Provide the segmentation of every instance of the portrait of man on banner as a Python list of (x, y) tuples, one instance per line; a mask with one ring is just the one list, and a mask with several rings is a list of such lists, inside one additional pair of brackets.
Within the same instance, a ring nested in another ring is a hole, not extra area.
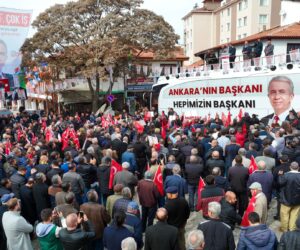
[(297, 116), (296, 112), (292, 106), (292, 102), (294, 98), (294, 83), (289, 77), (285, 76), (276, 76), (271, 79), (268, 85), (268, 96), (269, 100), (274, 112), (266, 117), (262, 118), (262, 122), (266, 125), (271, 125), (277, 124), (281, 125), (283, 121), (289, 120), (290, 112)]

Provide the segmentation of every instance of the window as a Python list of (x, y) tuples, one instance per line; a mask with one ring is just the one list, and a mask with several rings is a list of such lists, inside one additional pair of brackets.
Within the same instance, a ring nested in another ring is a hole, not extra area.
[(267, 15), (259, 15), (259, 24), (265, 25), (266, 23), (267, 25)]
[(243, 10), (242, 9), (242, 2), (239, 2), (238, 7), (239, 11)]
[(221, 25), (221, 32), (223, 32), (223, 25)]
[(247, 37), (247, 33), (245, 33), (243, 34), (244, 38)]
[(248, 5), (248, 0), (244, 0), (244, 9), (247, 9)]
[(268, 4), (268, 0), (260, 0), (260, 6), (268, 6), (269, 2)]
[(230, 40), (229, 38), (225, 39), (227, 40), (227, 44)]
[(243, 18), (243, 25), (246, 26), (247, 26), (247, 16)]
[(238, 27), (242, 27), (242, 18), (239, 18), (238, 21)]
[(230, 8), (228, 8), (227, 11), (227, 16), (230, 16)]
[(230, 23), (227, 23), (227, 31), (230, 31)]
[(192, 50), (192, 41), (190, 44), (190, 50)]
[(238, 40), (242, 39), (241, 38), (241, 35), (238, 35)]

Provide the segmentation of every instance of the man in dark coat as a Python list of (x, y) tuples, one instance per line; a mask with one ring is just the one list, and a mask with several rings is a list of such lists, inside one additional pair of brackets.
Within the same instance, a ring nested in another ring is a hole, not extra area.
[(1, 178), (0, 187), (0, 196), (1, 198), (4, 194), (8, 194), (12, 193), (11, 186), (11, 181), (7, 178), (3, 178), (2, 180)]
[(198, 158), (194, 155), (192, 155), (191, 157), (190, 155), (190, 159), (189, 163), (186, 163), (185, 166), (185, 174), (188, 185), (189, 200), (189, 204), (191, 211), (195, 211), (195, 196), (197, 192), (199, 181), (199, 179), (202, 174), (204, 169), (202, 160), (200, 157), (201, 161), (199, 164)]
[(271, 172), (266, 170), (266, 165), (264, 161), (260, 161), (258, 163), (257, 162), (258, 170), (252, 173), (249, 177), (247, 184), (248, 188), (252, 183), (257, 182), (261, 184), (262, 186), (262, 190), (266, 197), (268, 202), (268, 204), (270, 204), (272, 197), (273, 177), (272, 173)]
[(177, 164), (172, 168), (173, 175), (169, 176), (165, 179), (164, 186), (165, 190), (169, 188), (167, 187), (175, 186), (177, 187), (178, 193), (180, 197), (184, 197), (188, 190), (187, 189), (187, 183), (185, 179), (180, 176), (180, 174), (181, 170), (179, 165)]
[(247, 183), (249, 177), (248, 170), (247, 168), (242, 165), (242, 157), (238, 154), (235, 158), (236, 165), (232, 167), (229, 169), (228, 180), (230, 184), (232, 191), (236, 194), (238, 202), (238, 208), (240, 216), (243, 216), (244, 212), (246, 209), (248, 205)]
[(208, 206), (209, 216), (210, 220), (205, 221), (199, 224), (198, 229), (202, 231), (204, 235), (205, 245), (204, 250), (235, 250), (235, 244), (233, 235), (232, 231), (229, 226), (220, 220), (219, 216), (221, 212), (221, 205), (217, 202), (211, 202)]
[(104, 206), (99, 204), (98, 201), (98, 195), (96, 191), (94, 190), (90, 190), (87, 194), (87, 196), (88, 202), (81, 205), (80, 207), (80, 211), (83, 211), (86, 215), (88, 219), (92, 224), (94, 228), (95, 232), (96, 235), (94, 240), (90, 243), (91, 249), (98, 249), (102, 247), (103, 249), (103, 240), (102, 242), (104, 228), (107, 226), (111, 219)]
[[(88, 242), (95, 237), (95, 232), (94, 232), (91, 224), (86, 215), (84, 213), (83, 217), (78, 218), (78, 216), (74, 213), (67, 215), (66, 222), (67, 228), (64, 228), (59, 231), (59, 238), (65, 250), (80, 249), (81, 249), (87, 246)], [(78, 229), (78, 224), (82, 224), (82, 229), (80, 226)]]
[(178, 229), (174, 226), (170, 225), (167, 223), (168, 213), (166, 209), (164, 208), (159, 208), (156, 213), (156, 217), (158, 221), (155, 225), (150, 226), (146, 231), (145, 238), (145, 250), (177, 250), (178, 248), (178, 243), (177, 245), (178, 237)]
[(292, 231), (296, 229), (296, 221), (298, 217), (300, 209), (300, 198), (299, 194), (300, 186), (300, 179), (299, 164), (296, 162), (292, 162), (290, 166), (290, 171), (284, 174), (283, 175), (283, 171), (279, 172), (279, 184), (282, 188), (281, 189), (280, 199), (281, 203), (280, 212), (280, 216), (281, 228), (284, 232), (288, 230)]
[[(91, 185), (93, 182), (94, 178), (96, 175), (96, 167), (91, 164), (88, 163), (86, 157), (79, 157), (78, 162), (79, 163), (76, 169), (76, 171), (82, 178), (84, 182), (84, 189), (85, 195), (91, 187)], [(87, 200), (85, 196), (84, 198), (85, 202)]]
[(21, 187), (21, 186), (25, 185), (26, 181), (25, 175), (26, 173), (26, 168), (22, 166), (19, 166), (18, 169), (18, 171), (10, 177), (10, 180), (12, 184), (12, 190), (16, 197), (16, 198), (20, 198), (19, 192)]
[(215, 184), (215, 180), (214, 176), (210, 175), (208, 175), (205, 179), (206, 185), (204, 188), (201, 192), (201, 197), (200, 204), (197, 205), (202, 209), (202, 211), (203, 217), (207, 219), (209, 218), (208, 211), (208, 205), (209, 203), (214, 201), (219, 203), (224, 196), (224, 190), (218, 187), (217, 188)]
[(219, 167), (214, 167), (212, 171), (212, 174), (215, 178), (215, 183), (216, 187), (222, 188), (224, 191), (225, 192), (229, 190), (230, 186), (228, 181), (226, 177), (221, 176), (221, 171)]
[(30, 177), (27, 182), (26, 185), (22, 186), (20, 190), (21, 208), (21, 215), (32, 225), (34, 225), (36, 220), (38, 219), (36, 208), (35, 200), (34, 200), (32, 188), (34, 183), (34, 179)]
[(211, 174), (214, 167), (219, 167), (221, 170), (222, 175), (224, 175), (225, 168), (225, 164), (223, 160), (221, 159), (219, 151), (213, 151), (210, 159), (207, 160), (206, 165), (206, 170), (207, 174)]
[(238, 154), (238, 149), (239, 151), (240, 147), (236, 142), (236, 139), (233, 135), (230, 140), (230, 144), (226, 145), (225, 148), (225, 172), (227, 176), (229, 167), (231, 167), (232, 162), (237, 154)]
[(235, 227), (235, 224), (240, 224), (242, 220), (242, 217), (237, 213), (235, 208), (234, 206), (236, 202), (236, 194), (231, 191), (227, 191), (224, 198), (222, 199), (220, 203), (221, 205), (221, 210), (220, 219), (225, 223), (230, 226), (233, 231)]
[(118, 163), (121, 163), (121, 158), (122, 154), (126, 151), (126, 148), (123, 148), (123, 144), (121, 140), (121, 134), (117, 133), (114, 140), (112, 140), (111, 145), (112, 150), (116, 151), (116, 152), (118, 156), (118, 160), (117, 158)]
[(40, 218), (40, 214), (43, 209), (47, 208), (51, 208), (50, 198), (48, 194), (48, 187), (46, 183), (46, 176), (42, 173), (38, 173), (36, 176), (36, 182), (33, 186), (33, 196), (35, 201), (36, 207), (36, 212), (38, 216), (38, 218)]
[(278, 182), (279, 178), (279, 172), (281, 171), (284, 173), (290, 171), (290, 167), (289, 158), (287, 155), (282, 155), (279, 159), (280, 164), (277, 166), (275, 166), (273, 173), (273, 186), (275, 189), (275, 193), (277, 200), (277, 213), (274, 217), (274, 219), (279, 219), (280, 211), (280, 188), (281, 188)]
[(101, 161), (101, 165), (98, 167), (97, 171), (97, 175), (99, 184), (100, 194), (101, 203), (105, 206), (106, 206), (107, 197), (113, 193), (109, 188), (110, 171), (111, 167), (111, 158), (107, 157), (103, 157)]
[(138, 182), (137, 191), (138, 193), (139, 201), (142, 207), (142, 222), (143, 232), (145, 232), (146, 226), (150, 226), (153, 225), (153, 222), (157, 208), (158, 203), (158, 199), (160, 195), (156, 186), (153, 181), (153, 176), (151, 172), (146, 170), (145, 175), (145, 179), (141, 180)]
[(280, 250), (287, 250), (296, 249), (300, 249), (300, 217), (299, 217), (296, 222), (296, 227), (297, 229), (293, 231), (288, 231), (284, 233), (283, 234), (280, 239), (280, 243), (279, 244)]
[(229, 54), (230, 68), (233, 68), (236, 57), (236, 49), (233, 45), (232, 47), (232, 44), (229, 44), (229, 51), (228, 49)]
[(137, 166), (137, 170), (139, 179), (142, 179), (146, 170), (147, 162), (147, 157), (148, 159), (150, 158), (150, 154), (148, 149), (142, 138), (143, 137), (139, 137), (137, 142), (133, 145), (134, 149), (133, 151), (135, 155), (136, 159)]
[(184, 250), (185, 248), (185, 240), (184, 236), (185, 232), (185, 226), (189, 217), (190, 213), (189, 205), (185, 199), (186, 198), (179, 197), (178, 192), (178, 190), (176, 186), (172, 186), (170, 187), (169, 187), (165, 190), (167, 194), (167, 199), (165, 207), (168, 212), (168, 224), (172, 225), (178, 228), (178, 245), (180, 250)]
[(257, 40), (254, 45), (254, 54), (256, 58), (261, 56), (263, 48), (263, 44), (260, 39), (257, 39)]

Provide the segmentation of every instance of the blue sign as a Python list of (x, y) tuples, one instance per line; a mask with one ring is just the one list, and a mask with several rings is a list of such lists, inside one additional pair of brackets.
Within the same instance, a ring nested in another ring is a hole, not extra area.
[(113, 95), (108, 95), (107, 98), (106, 98), (109, 103), (111, 103), (115, 100), (115, 96)]

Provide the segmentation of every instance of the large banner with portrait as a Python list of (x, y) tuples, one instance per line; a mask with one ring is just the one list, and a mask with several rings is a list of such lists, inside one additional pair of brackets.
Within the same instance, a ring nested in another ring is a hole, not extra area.
[[(24, 98), (25, 89), (19, 84), (20, 80), (20, 67), (22, 56), (19, 51), (25, 40), (28, 34), (29, 29), (31, 21), (32, 14), (32, 10), (23, 10), (4, 8), (0, 8), (0, 79), (8, 79), (9, 85), (9, 93), (2, 85), (0, 88), (4, 89), (7, 96), (13, 97), (17, 99), (22, 99)], [(15, 96), (19, 96), (18, 98)]]
[(300, 111), (300, 69), (295, 69), (281, 74), (273, 72), (266, 73), (260, 72), (242, 76), (234, 75), (221, 76), (217, 78), (207, 77), (202, 80), (186, 79), (180, 83), (170, 84), (162, 89), (159, 96), (159, 112), (163, 111), (168, 112), (168, 108), (172, 108), (180, 115), (184, 115), (188, 117), (202, 117), (210, 115), (212, 118), (217, 112), (220, 116), (222, 112), (227, 114), (228, 110), (235, 118), (241, 110), (250, 114), (256, 114), (261, 118), (275, 114), (288, 114), (290, 110), (296, 111)]

